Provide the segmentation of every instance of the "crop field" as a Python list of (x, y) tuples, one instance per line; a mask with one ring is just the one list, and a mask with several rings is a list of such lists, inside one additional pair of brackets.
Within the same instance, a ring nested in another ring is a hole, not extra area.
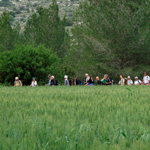
[(140, 149), (145, 150), (150, 149), (150, 86), (134, 86), (130, 87), (126, 86), (122, 87), (118, 86), (75, 86), (67, 87), (63, 86), (55, 87), (47, 87), (41, 86), (33, 88), (31, 87), (6, 87), (0, 86), (0, 150), (54, 150), (103, 150), (113, 149), (111, 150), (129, 149), (134, 150)]

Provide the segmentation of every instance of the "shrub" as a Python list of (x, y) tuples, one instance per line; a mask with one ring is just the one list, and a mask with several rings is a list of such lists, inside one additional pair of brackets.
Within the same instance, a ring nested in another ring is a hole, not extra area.
[(51, 52), (51, 49), (47, 49), (42, 45), (38, 46), (40, 47), (35, 47), (32, 45), (28, 45), (26, 46), (22, 45), (20, 46), (19, 46), (12, 51), (7, 51), (3, 52), (0, 59), (2, 62), (0, 68), (1, 66), (1, 71), (0, 71), (2, 83), (9, 83), (13, 84), (15, 76), (17, 76), (22, 80), (23, 84), (30, 84), (32, 76), (33, 77), (34, 76), (39, 83), (43, 84), (46, 82), (47, 78), (47, 76), (49, 73), (54, 75), (60, 79), (60, 70), (58, 67), (59, 62), (59, 58), (55, 54)]

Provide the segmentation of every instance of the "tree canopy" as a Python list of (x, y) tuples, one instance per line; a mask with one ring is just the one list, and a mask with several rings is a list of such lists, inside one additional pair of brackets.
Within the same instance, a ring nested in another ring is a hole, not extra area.
[(44, 44), (47, 48), (53, 48), (53, 51), (57, 53), (58, 56), (62, 58), (66, 53), (65, 45), (68, 43), (65, 43), (65, 36), (68, 36), (66, 32), (65, 31), (66, 20), (65, 17), (61, 20), (58, 14), (59, 11), (58, 6), (55, 1), (52, 2), (54, 3), (47, 8), (43, 8), (41, 7), (37, 8), (37, 13), (35, 13), (30, 17), (32, 18), (28, 20), (26, 25), (25, 28), (24, 34), (26, 42), (31, 42), (33, 45), (33, 43), (36, 45)]
[(150, 49), (149, 45), (150, 35), (149, 37), (150, 32), (149, 28), (150, 26), (149, 17), (150, 11), (149, 6), (147, 1), (138, 1), (130, 0), (132, 1), (124, 0), (111, 0), (107, 1), (103, 0), (89, 0), (89, 3), (81, 3), (79, 8), (76, 13), (74, 17), (74, 27), (72, 30), (73, 35), (72, 38), (72, 47), (69, 53), (69, 58), (72, 54), (74, 56), (71, 62), (73, 66), (79, 70), (78, 75), (82, 74), (88, 70), (94, 75), (108, 73), (115, 77), (125, 70), (127, 75), (132, 68), (132, 70), (136, 68), (143, 68), (143, 66), (147, 67), (150, 63), (149, 57), (150, 55)]

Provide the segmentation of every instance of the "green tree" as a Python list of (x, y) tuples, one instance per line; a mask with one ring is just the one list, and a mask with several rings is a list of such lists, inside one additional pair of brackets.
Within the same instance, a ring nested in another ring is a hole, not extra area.
[(73, 35), (72, 40), (72, 48), (67, 54), (69, 61), (74, 68), (78, 68), (79, 72), (78, 73), (79, 75), (84, 73), (88, 71), (94, 75), (101, 74), (98, 72), (105, 73), (109, 73), (114, 76), (119, 74), (123, 69), (130, 68), (135, 68), (142, 64), (146, 66), (150, 64), (149, 58), (150, 54), (149, 42), (150, 38), (150, 31), (149, 29), (150, 23), (148, 18), (150, 14), (149, 6), (149, 2), (145, 1), (139, 1), (131, 0), (133, 1), (123, 0), (111, 0), (107, 1), (103, 0), (89, 0), (89, 3), (81, 3), (79, 8), (74, 18), (74, 27), (72, 31)]
[(6, 51), (2, 53), (1, 58), (1, 63), (0, 67), (1, 67), (0, 75), (2, 75), (2, 83), (8, 83), (13, 84), (13, 83), (15, 76), (17, 76), (22, 80), (23, 84), (30, 84), (31, 81), (33, 76), (35, 77), (39, 84), (43, 84), (47, 82), (47, 75), (50, 73), (54, 75), (55, 75), (56, 79), (61, 82), (62, 78), (63, 79), (60, 73), (61, 71), (59, 67), (59, 64), (60, 60), (57, 56), (56, 54), (52, 53), (51, 49), (47, 49), (42, 45), (35, 47), (32, 45), (25, 45), (27, 46), (22, 45), (18, 45), (13, 51)]
[(58, 6), (55, 0), (54, 0), (52, 4), (52, 5), (49, 6), (49, 8), (45, 8), (39, 7), (36, 14), (35, 12), (27, 22), (24, 33), (26, 42), (34, 43), (36, 45), (44, 44), (47, 48), (53, 48), (53, 51), (56, 52), (59, 57), (63, 57), (66, 53), (65, 44), (65, 36), (68, 36), (66, 32), (65, 31), (65, 27), (66, 21), (65, 16), (61, 21), (58, 14), (59, 11)]

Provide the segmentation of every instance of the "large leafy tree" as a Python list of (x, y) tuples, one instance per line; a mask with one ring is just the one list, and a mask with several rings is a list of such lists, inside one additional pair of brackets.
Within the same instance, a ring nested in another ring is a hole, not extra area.
[(58, 14), (59, 11), (58, 6), (55, 0), (54, 0), (52, 4), (48, 8), (44, 8), (40, 7), (37, 9), (37, 13), (35, 13), (30, 17), (32, 18), (28, 20), (26, 25), (25, 28), (24, 34), (25, 36), (26, 42), (34, 43), (36, 45), (44, 44), (47, 48), (53, 48), (53, 51), (56, 52), (59, 57), (63, 57), (65, 55), (66, 47), (65, 38), (67, 35), (67, 33), (65, 31), (65, 26), (66, 22), (65, 17), (61, 20)]
[(31, 81), (33, 76), (35, 77), (39, 84), (43, 84), (47, 82), (47, 75), (50, 73), (56, 76), (56, 77), (60, 82), (60, 80), (62, 77), (60, 74), (60, 68), (58, 68), (59, 63), (59, 59), (56, 54), (53, 54), (51, 50), (52, 49), (47, 49), (42, 45), (35, 47), (32, 45), (25, 45), (27, 46), (22, 45), (18, 46), (12, 51), (6, 51), (2, 53), (1, 58), (1, 69), (0, 73), (2, 74), (2, 83), (8, 83), (13, 84), (13, 83), (15, 76), (17, 76), (21, 79), (24, 84), (30, 84)]
[(112, 74), (113, 76), (118, 74), (122, 70), (128, 68), (138, 67), (142, 65), (150, 65), (149, 55), (150, 57), (149, 39), (150, 41), (150, 29), (149, 31), (150, 24), (149, 17), (150, 13), (149, 6), (149, 2), (145, 1), (139, 1), (131, 0), (133, 1), (123, 0), (111, 0), (107, 1), (103, 0), (89, 0), (89, 3), (82, 3), (79, 8), (75, 16), (74, 21), (74, 28), (72, 31), (73, 35), (72, 40), (72, 48), (68, 55), (71, 57), (71, 61), (72, 65), (79, 70), (79, 75), (87, 71), (94, 75), (99, 74), (99, 72)]

